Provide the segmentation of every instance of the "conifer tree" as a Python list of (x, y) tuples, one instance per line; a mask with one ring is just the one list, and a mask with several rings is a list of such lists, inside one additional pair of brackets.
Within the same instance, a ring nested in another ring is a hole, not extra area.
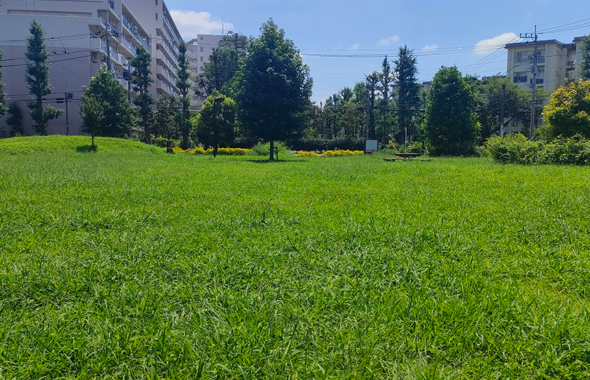
[(398, 143), (405, 143), (405, 129), (406, 127), (408, 136), (413, 136), (415, 133), (415, 127), (413, 121), (413, 116), (415, 116), (420, 103), (419, 92), (420, 94), (420, 86), (417, 79), (418, 70), (417, 69), (417, 60), (412, 50), (409, 49), (405, 46), (399, 48), (398, 58), (395, 62), (395, 82), (397, 91), (398, 124), (400, 132), (397, 137)]
[(191, 99), (189, 95), (189, 91), (191, 87), (189, 60), (187, 56), (187, 47), (184, 41), (180, 43), (178, 61), (179, 68), (176, 72), (178, 78), (176, 82), (176, 86), (180, 91), (181, 96), (180, 101), (182, 109), (180, 123), (181, 123), (182, 141), (181, 145), (182, 149), (189, 149), (189, 134), (191, 125), (189, 119), (189, 110)]
[(142, 45), (137, 45), (136, 55), (131, 61), (131, 66), (134, 68), (131, 81), (135, 93), (134, 98), (134, 103), (138, 108), (138, 113), (145, 135), (147, 144), (151, 144), (151, 136), (150, 123), (152, 111), (152, 107), (154, 103), (154, 98), (149, 92), (149, 88), (153, 83), (154, 81), (151, 74), (151, 55)]
[(49, 71), (48, 54), (46, 46), (43, 27), (33, 19), (30, 25), (30, 35), (27, 39), (27, 43), (25, 55), (28, 61), (26, 68), (26, 73), (25, 77), (30, 93), (36, 98), (27, 104), (31, 111), (31, 115), (33, 122), (33, 130), (41, 135), (47, 135), (47, 125), (49, 121), (57, 118), (62, 114), (62, 110), (49, 106), (43, 106), (43, 97), (51, 93), (52, 88), (49, 77)]
[(8, 108), (7, 113), (6, 123), (11, 127), (10, 135), (12, 136), (19, 135), (24, 135), (23, 124), (23, 112), (20, 106), (16, 103), (11, 103)]

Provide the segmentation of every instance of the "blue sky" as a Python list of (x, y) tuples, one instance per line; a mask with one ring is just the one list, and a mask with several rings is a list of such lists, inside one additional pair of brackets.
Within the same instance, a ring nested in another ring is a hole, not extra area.
[[(574, 37), (590, 33), (590, 0), (538, 0), (517, 2), (505, 0), (436, 0), (403, 1), (393, 0), (340, 1), (332, 0), (266, 0), (248, 1), (228, 0), (204, 2), (191, 0), (166, 0), (168, 5), (183, 36), (187, 41), (198, 33), (220, 34), (222, 16), (226, 31), (231, 30), (250, 36), (258, 36), (260, 25), (271, 17), (301, 51), (314, 79), (313, 101), (321, 101), (345, 86), (351, 87), (369, 73), (380, 69), (381, 62), (387, 53), (392, 60), (397, 53), (398, 47), (407, 44), (418, 55), (419, 80), (429, 81), (441, 66), (457, 65), (464, 74), (490, 75), (506, 72), (506, 54), (499, 46), (514, 39), (520, 33), (532, 32), (535, 24), (542, 30), (564, 26), (566, 30), (539, 35), (541, 39), (557, 39), (563, 42), (571, 42)], [(312, 55), (359, 55), (364, 57), (332, 58)]]

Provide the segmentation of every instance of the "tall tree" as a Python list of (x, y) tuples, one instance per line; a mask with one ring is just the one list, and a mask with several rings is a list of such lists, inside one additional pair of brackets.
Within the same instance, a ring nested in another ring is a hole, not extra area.
[(26, 73), (25, 78), (30, 92), (36, 99), (31, 101), (27, 105), (31, 111), (31, 115), (33, 122), (33, 127), (34, 131), (41, 135), (47, 135), (47, 126), (49, 121), (58, 118), (63, 111), (51, 106), (43, 106), (43, 97), (51, 93), (52, 88), (49, 78), (49, 71), (50, 65), (48, 61), (48, 55), (45, 42), (44, 31), (40, 24), (33, 20), (30, 25), (29, 29), (30, 35), (27, 39), (27, 43), (25, 55), (28, 61), (26, 68)]
[(187, 47), (184, 41), (180, 43), (179, 50), (178, 63), (179, 67), (176, 72), (178, 78), (176, 82), (176, 86), (179, 90), (181, 95), (180, 100), (182, 110), (180, 119), (182, 135), (182, 141), (181, 145), (182, 149), (189, 149), (189, 134), (191, 125), (189, 119), (189, 110), (191, 99), (189, 93), (191, 86), (189, 60), (187, 54)]
[(590, 81), (574, 81), (567, 86), (559, 87), (552, 95), (549, 103), (545, 108), (543, 115), (544, 119), (548, 122), (548, 128), (552, 137), (559, 137), (557, 136), (570, 137), (579, 134), (590, 139)]
[(413, 118), (418, 111), (420, 100), (419, 98), (420, 86), (417, 79), (418, 70), (417, 69), (417, 60), (413, 52), (407, 46), (399, 47), (398, 58), (394, 63), (395, 79), (397, 94), (398, 121), (399, 131), (397, 138), (398, 143), (405, 143), (405, 128), (407, 128), (407, 133), (411, 138), (415, 133), (415, 127)]
[(129, 62), (134, 69), (132, 75), (132, 82), (134, 93), (134, 103), (138, 108), (138, 112), (145, 135), (147, 144), (151, 144), (151, 137), (150, 122), (154, 98), (149, 92), (149, 88), (153, 83), (154, 81), (151, 74), (151, 63), (152, 65), (151, 54), (141, 45), (138, 44), (135, 57)]
[(4, 72), (2, 66), (2, 60), (4, 56), (3, 50), (0, 47), (0, 116), (6, 115), (5, 114), (7, 110), (6, 103), (7, 97), (5, 92), (3, 78)]
[(434, 76), (428, 96), (428, 103), (426, 111), (426, 133), (434, 155), (464, 155), (473, 153), (478, 130), (475, 110), (476, 102), (473, 87), (466, 82), (456, 67), (444, 67)]
[(16, 103), (11, 103), (8, 108), (7, 113), (6, 123), (11, 127), (10, 135), (12, 136), (19, 135), (24, 135), (23, 124), (23, 112), (20, 106)]
[(127, 97), (127, 91), (123, 85), (115, 78), (104, 63), (91, 80), (89, 85), (84, 87), (83, 99), (86, 97), (93, 98), (102, 105), (104, 112), (104, 117), (96, 136), (119, 137), (123, 137), (132, 130), (131, 129), (137, 125), (137, 120), (134, 114), (134, 110)]
[(91, 135), (91, 146), (96, 148), (95, 141), (95, 136), (100, 135), (104, 124), (106, 104), (103, 101), (99, 100), (91, 94), (84, 94), (81, 101), (80, 109), (80, 113), (82, 120), (82, 131)]
[(368, 92), (369, 102), (365, 107), (368, 114), (369, 122), (369, 129), (368, 138), (371, 139), (375, 138), (375, 115), (374, 110), (377, 97), (377, 94), (379, 90), (380, 77), (380, 73), (374, 72), (366, 76), (366, 80), (367, 88)]
[(261, 28), (261, 36), (251, 40), (248, 49), (248, 54), (244, 59), (237, 74), (238, 98), (240, 109), (239, 117), (243, 125), (250, 129), (253, 136), (261, 138), (266, 141), (270, 142), (270, 160), (274, 159), (274, 142), (298, 136), (303, 130), (305, 126), (305, 120), (302, 116), (309, 107), (312, 85), (309, 68), (303, 61), (299, 51), (291, 40), (286, 39), (284, 30), (278, 28), (271, 18)]
[(390, 96), (390, 91), (391, 87), (395, 80), (395, 76), (391, 69), (391, 66), (386, 55), (382, 63), (382, 70), (379, 77), (380, 82), (379, 86), (379, 90), (384, 100), (389, 100)]
[[(237, 110), (237, 106), (234, 100), (218, 92), (214, 92), (211, 96), (207, 98), (196, 119), (196, 136), (199, 142), (208, 147), (214, 147), (215, 141), (219, 145), (229, 147), (233, 142), (235, 137), (235, 133)], [(224, 101), (215, 103), (215, 99), (220, 99), (221, 97)]]
[(580, 78), (587, 81), (590, 80), (590, 35), (584, 37), (580, 44), (580, 46), (582, 53), (582, 60), (580, 64)]
[[(183, 124), (182, 110), (178, 113), (178, 105), (183, 101), (169, 94), (163, 94), (155, 101), (155, 109), (153, 123), (153, 132), (154, 136), (161, 136), (167, 139), (167, 146), (170, 147), (172, 139), (177, 137), (179, 129), (179, 126), (182, 130)], [(184, 129), (180, 132), (184, 133)]]

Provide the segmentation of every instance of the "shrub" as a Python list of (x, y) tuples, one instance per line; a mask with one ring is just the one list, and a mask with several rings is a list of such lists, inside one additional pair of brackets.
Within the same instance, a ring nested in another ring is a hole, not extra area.
[(358, 155), (363, 155), (365, 151), (354, 150), (356, 151), (346, 150), (329, 150), (320, 155), (323, 157), (335, 157), (339, 156)]
[[(167, 146), (168, 141), (166, 138), (159, 136), (153, 140), (153, 144), (157, 146), (162, 148), (166, 148)], [(179, 140), (171, 140), (171, 146), (172, 148), (180, 146), (179, 145)]]
[(310, 152), (300, 151), (298, 153), (297, 151), (297, 156), (302, 157), (316, 157), (320, 155), (314, 152)]
[(330, 139), (314, 138), (294, 139), (285, 141), (285, 145), (296, 151), (312, 151), (335, 150), (364, 150), (365, 144), (364, 138), (340, 137), (341, 138)]
[(425, 153), (425, 151), (423, 143), (419, 142), (415, 142), (407, 148), (407, 151), (410, 153), (421, 153), (421, 154)]
[(489, 139), (486, 144), (486, 149), (491, 157), (497, 162), (504, 163), (533, 164), (561, 164), (584, 165), (590, 165), (590, 141), (584, 139), (578, 135), (571, 138), (559, 138), (547, 143), (543, 142), (531, 141), (521, 134), (512, 134), (503, 139), (497, 137)]
[[(251, 155), (262, 156), (268, 156), (270, 153), (270, 143), (258, 143), (251, 149), (250, 153)], [(278, 148), (279, 152), (284, 154), (287, 153), (287, 149), (284, 143), (278, 141), (274, 143), (275, 148)]]

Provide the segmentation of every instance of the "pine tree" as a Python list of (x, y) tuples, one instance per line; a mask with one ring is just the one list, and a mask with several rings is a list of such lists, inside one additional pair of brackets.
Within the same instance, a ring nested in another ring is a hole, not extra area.
[(179, 67), (176, 72), (178, 78), (176, 82), (176, 86), (180, 91), (181, 96), (180, 101), (182, 109), (180, 123), (181, 123), (182, 141), (181, 145), (182, 149), (189, 149), (189, 134), (191, 125), (189, 119), (189, 110), (191, 99), (189, 95), (189, 91), (191, 87), (189, 61), (187, 54), (187, 47), (185, 43), (181, 42), (179, 49), (178, 63)]
[(368, 139), (375, 139), (375, 114), (374, 112), (377, 94), (379, 90), (380, 77), (380, 73), (374, 72), (366, 76), (366, 80), (369, 98), (368, 110), (367, 108), (365, 112), (368, 112), (369, 122), (369, 128)]
[(43, 97), (51, 93), (52, 88), (49, 78), (49, 68), (47, 48), (45, 43), (44, 30), (40, 24), (33, 20), (30, 25), (30, 35), (27, 39), (27, 43), (25, 55), (28, 61), (26, 68), (26, 73), (25, 77), (30, 93), (36, 98), (27, 104), (31, 111), (31, 115), (33, 122), (33, 127), (34, 131), (41, 135), (47, 135), (47, 126), (49, 121), (58, 118), (63, 111), (51, 106), (43, 106)]
[(134, 93), (134, 103), (138, 108), (138, 112), (145, 135), (147, 144), (151, 144), (151, 137), (150, 122), (154, 100), (153, 96), (149, 92), (149, 88), (153, 83), (154, 81), (151, 74), (151, 63), (152, 65), (151, 54), (142, 46), (138, 44), (135, 57), (131, 61), (131, 66), (134, 68), (132, 76), (132, 82)]
[(275, 22), (271, 19), (261, 27), (261, 34), (259, 38), (252, 39), (248, 47), (248, 54), (242, 61), (236, 80), (241, 123), (248, 128), (253, 136), (270, 142), (270, 160), (274, 160), (274, 142), (299, 136), (305, 127), (304, 113), (309, 109), (312, 85), (309, 68), (303, 61), (299, 51), (291, 40), (285, 39), (285, 31), (278, 28)]
[(419, 100), (420, 86), (417, 80), (417, 60), (412, 51), (406, 46), (399, 48), (398, 58), (395, 62), (395, 81), (397, 92), (398, 124), (400, 131), (397, 136), (398, 143), (405, 143), (405, 129), (406, 127), (409, 138), (415, 134), (415, 126), (413, 122), (413, 118), (416, 114), (419, 107), (420, 99)]
[[(124, 137), (137, 123), (133, 108), (128, 100), (127, 91), (123, 85), (115, 78), (104, 63), (91, 80), (88, 86), (84, 86), (84, 93), (82, 99), (82, 104), (84, 104), (87, 98), (92, 98), (102, 105), (104, 112), (104, 116), (95, 133), (96, 136), (119, 137)], [(88, 133), (92, 134), (90, 125)], [(92, 130), (97, 126), (93, 125)], [(87, 113), (92, 115), (92, 112)]]
[(582, 61), (580, 64), (580, 78), (585, 81), (590, 80), (590, 35), (584, 37), (580, 45), (582, 52)]
[(7, 110), (6, 103), (7, 97), (5, 92), (3, 78), (4, 72), (2, 66), (2, 60), (4, 56), (3, 50), (0, 47), (0, 116), (6, 115), (5, 114)]

